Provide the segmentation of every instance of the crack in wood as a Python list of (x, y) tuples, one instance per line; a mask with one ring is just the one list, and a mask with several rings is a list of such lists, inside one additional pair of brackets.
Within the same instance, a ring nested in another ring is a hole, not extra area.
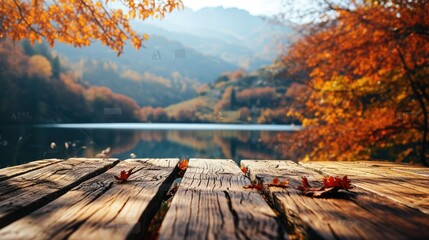
[[(189, 220), (188, 219), (185, 229), (184, 239), (187, 239), (188, 233), (189, 235), (189, 230), (191, 221)], [(191, 192), (190, 199), (190, 206), (192, 206), (194, 191), (194, 190), (189, 191)], [(192, 216), (192, 208), (190, 208), (189, 211), (189, 216)]]
[[(227, 199), (227, 201), (228, 207), (233, 217), (233, 220), (235, 228), (234, 231), (235, 231), (235, 235), (237, 239), (241, 239), (238, 231), (239, 227), (239, 222), (240, 220), (237, 213), (233, 207), (232, 204), (231, 198), (228, 192), (229, 191), (223, 191), (226, 199)], [(247, 240), (249, 238), (245, 235), (244, 235)]]
[[(148, 229), (150, 228), (150, 224), (161, 209), (162, 203), (172, 186), (174, 182), (178, 175), (179, 171), (177, 167), (177, 162), (173, 165), (170, 160), (168, 166), (170, 169), (172, 166), (175, 166), (171, 172), (164, 180), (159, 187), (158, 191), (152, 199), (148, 204), (146, 208), (140, 218), (139, 221), (142, 227), (140, 234), (136, 234), (129, 236), (129, 238), (138, 239), (142, 238), (148, 234)], [(155, 230), (158, 231), (160, 226)], [(173, 197), (174, 199), (174, 194)]]

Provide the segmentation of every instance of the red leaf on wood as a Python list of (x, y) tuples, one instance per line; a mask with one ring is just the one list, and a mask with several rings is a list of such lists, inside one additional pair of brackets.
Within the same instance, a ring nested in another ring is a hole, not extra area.
[(127, 180), (132, 173), (133, 175), (133, 172), (132, 172), (135, 167), (130, 169), (127, 172), (124, 170), (121, 171), (119, 176), (114, 176), (115, 178), (116, 179), (123, 182), (127, 181)]
[(189, 161), (186, 159), (182, 159), (178, 164), (178, 168), (183, 171), (185, 171), (187, 169)]
[(263, 186), (260, 184), (256, 183), (252, 183), (252, 184), (244, 186), (243, 187), (243, 188), (248, 189), (256, 189), (261, 191), (263, 190)]
[(302, 177), (302, 186), (297, 187), (303, 194), (307, 196), (318, 197), (325, 197), (330, 194), (333, 193), (337, 192), (341, 189), (347, 190), (352, 188), (351, 184), (349, 183), (351, 182), (345, 175), (343, 178), (328, 176), (323, 179), (323, 182), (324, 186), (316, 188), (311, 187), (306, 177)]
[(271, 181), (273, 182), (266, 185), (269, 187), (275, 187), (286, 188), (289, 182), (287, 180), (281, 181), (280, 182), (279, 178), (275, 178)]
[(302, 191), (304, 191), (304, 190), (312, 187), (310, 186), (306, 177), (302, 177), (301, 182), (302, 182), (302, 186), (298, 186), (297, 188)]
[(323, 180), (324, 186), (327, 187), (338, 187), (336, 188), (347, 190), (353, 188), (350, 183), (351, 183), (350, 179), (349, 181), (346, 175), (342, 178), (338, 177), (326, 176)]
[(280, 181), (279, 178), (274, 178), (272, 181), (273, 186), (274, 185), (278, 185)]

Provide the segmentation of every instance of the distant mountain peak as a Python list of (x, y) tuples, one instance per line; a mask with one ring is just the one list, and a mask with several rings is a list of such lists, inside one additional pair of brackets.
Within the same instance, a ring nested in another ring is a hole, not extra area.
[(246, 10), (235, 7), (230, 7), (219, 6), (215, 7), (205, 7), (200, 9), (194, 12), (203, 11), (221, 11), (232, 12), (239, 13), (237, 12), (243, 13), (247, 13), (245, 14), (252, 15)]

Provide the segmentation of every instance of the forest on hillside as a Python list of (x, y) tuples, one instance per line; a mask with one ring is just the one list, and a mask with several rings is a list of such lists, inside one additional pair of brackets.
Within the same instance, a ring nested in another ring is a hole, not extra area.
[(0, 42), (2, 60), (1, 58), (0, 65), (8, 71), (2, 71), (2, 102), (10, 101), (14, 104), (3, 105), (1, 123), (78, 123), (125, 122), (179, 122), (196, 123), (201, 122), (214, 123), (218, 122), (231, 123), (299, 123), (296, 119), (285, 115), (285, 107), (291, 100), (287, 92), (290, 81), (275, 79), (270, 66), (247, 74), (243, 69), (224, 73), (211, 83), (203, 84), (182, 76), (177, 72), (173, 72), (170, 77), (157, 76), (148, 72), (140, 73), (128, 68), (120, 67), (113, 62), (85, 61), (75, 64), (51, 49), (45, 44), (31, 45), (28, 40), (16, 44), (7, 39)]

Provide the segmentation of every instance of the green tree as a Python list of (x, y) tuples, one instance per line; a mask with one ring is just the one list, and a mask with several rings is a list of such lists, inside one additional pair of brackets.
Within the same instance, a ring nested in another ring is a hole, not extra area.
[(230, 97), (230, 105), (233, 109), (235, 107), (237, 103), (236, 96), (236, 92), (234, 88), (231, 90)]

